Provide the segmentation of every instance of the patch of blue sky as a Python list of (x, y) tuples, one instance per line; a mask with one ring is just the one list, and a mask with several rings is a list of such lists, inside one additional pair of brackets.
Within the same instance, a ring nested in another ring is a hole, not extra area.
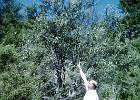
[[(113, 9), (114, 7), (115, 12), (119, 15), (119, 11), (120, 12), (118, 8), (119, 6), (119, 0), (95, 0), (96, 4), (97, 3), (95, 7), (96, 9), (97, 15), (101, 17), (103, 17), (105, 12), (106, 7), (111, 6)], [(37, 5), (41, 4), (41, 0), (16, 0), (21, 3), (26, 7), (29, 6)]]
[[(27, 13), (25, 12), (26, 8), (26, 7), (37, 6), (41, 3), (41, 0), (16, 0), (17, 2), (22, 4), (23, 5), (23, 9), (20, 10), (20, 13), (24, 15), (26, 18)], [(39, 9), (38, 8), (38, 10), (39, 10)]]
[(35, 4), (36, 5), (40, 4), (41, 2), (41, 0), (17, 0), (17, 2), (19, 2), (23, 4), (23, 5), (27, 7), (27, 6), (31, 6)]
[(102, 17), (104, 14), (107, 7), (112, 8), (114, 11), (115, 9), (116, 14), (119, 14), (120, 13), (119, 4), (119, 0), (98, 0), (98, 1), (95, 8), (96, 8), (96, 11), (98, 15)]

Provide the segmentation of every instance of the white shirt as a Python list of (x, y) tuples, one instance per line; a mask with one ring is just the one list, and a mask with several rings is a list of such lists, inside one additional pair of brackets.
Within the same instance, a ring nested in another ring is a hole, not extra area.
[(96, 90), (87, 90), (83, 100), (99, 100), (98, 94), (97, 94)]
[(99, 100), (98, 94), (97, 94), (96, 90), (94, 90), (88, 89), (88, 86), (89, 82), (87, 81), (85, 81), (85, 84), (84, 84), (86, 88), (86, 93), (83, 100)]

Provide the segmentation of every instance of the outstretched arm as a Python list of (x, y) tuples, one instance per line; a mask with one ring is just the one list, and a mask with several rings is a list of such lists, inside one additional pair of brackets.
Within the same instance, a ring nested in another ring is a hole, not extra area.
[(78, 67), (80, 71), (80, 74), (82, 78), (84, 81), (85, 85), (89, 84), (88, 83), (86, 76), (82, 70), (80, 64), (81, 63), (77, 64)]

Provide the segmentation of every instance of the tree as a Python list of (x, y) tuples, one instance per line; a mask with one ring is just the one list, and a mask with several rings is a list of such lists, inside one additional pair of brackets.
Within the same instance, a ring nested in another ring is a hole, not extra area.
[(139, 26), (140, 13), (140, 7), (139, 9), (140, 1), (138, 0), (120, 0), (120, 8), (124, 14), (125, 15), (123, 19), (122, 20), (122, 25), (123, 23), (125, 30), (126, 28), (126, 33), (124, 35), (131, 40), (132, 38), (136, 38), (139, 37), (140, 29), (139, 31), (140, 27), (139, 29), (140, 25)]
[[(74, 3), (68, 2), (66, 6), (63, 0), (61, 1), (55, 1), (49, 2), (51, 1), (45, 1), (41, 7), (42, 10), (45, 14), (47, 14), (50, 9), (51, 15), (53, 17), (52, 19), (46, 16), (41, 17), (42, 19), (40, 20), (43, 28), (42, 30), (44, 31), (42, 35), (42, 38), (44, 42), (46, 47), (49, 47), (50, 51), (52, 51), (54, 54), (54, 64), (57, 76), (57, 79), (58, 87), (63, 90), (61, 94), (59, 94), (63, 97), (67, 97), (66, 88), (65, 78), (66, 74), (66, 69), (67, 69), (64, 64), (66, 60), (72, 60), (72, 61), (74, 65), (78, 62), (77, 61), (78, 54), (76, 54), (77, 50), (78, 41), (76, 40), (78, 36), (77, 30), (78, 32), (79, 28), (77, 27), (81, 27), (83, 23), (82, 20), (87, 18), (82, 14), (82, 7), (81, 2), (78, 2)], [(58, 94), (61, 91), (57, 91)], [(48, 11), (46, 12), (43, 11)]]
[(22, 8), (22, 6), (21, 5), (16, 3), (15, 0), (2, 0), (1, 2), (0, 13), (1, 11), (0, 16), (0, 32), (1, 38), (0, 36), (0, 41), (5, 43), (6, 44), (13, 44), (18, 45), (19, 42), (21, 42), (21, 38), (22, 34), (21, 36), (20, 31), (22, 27), (22, 22), (20, 21), (22, 17), (22, 14), (21, 16), (19, 12)]
[[(23, 41), (22, 32), (25, 32), (26, 29), (22, 26), (24, 26), (23, 20), (19, 12), (21, 8), (22, 7), (13, 0), (2, 0), (0, 5), (0, 22), (1, 20), (0, 27), (0, 35), (1, 33), (0, 40), (0, 64), (0, 81), (1, 79), (0, 86), (0, 99), (5, 100), (23, 100), (21, 99), (29, 100), (33, 99), (34, 100), (38, 100), (40, 97), (40, 93), (38, 90), (38, 78), (37, 80), (36, 76), (31, 76), (29, 70), (27, 72), (27, 66), (30, 66), (27, 63), (24, 65), (25, 62), (21, 59), (23, 59), (21, 55), (22, 55), (22, 50), (20, 50), (20, 46), (23, 45)], [(31, 65), (30, 68), (31, 70)]]
[[(27, 71), (24, 70), (24, 72), (18, 70), (19, 63), (19, 59), (20, 59), (19, 55), (16, 50), (14, 46), (9, 45), (3, 46), (5, 45), (0, 45), (1, 48), (0, 53), (0, 78), (1, 82), (0, 87), (0, 99), (9, 100), (19, 100), (23, 99), (30, 100), (30, 99), (39, 100), (37, 99), (41, 97), (40, 96), (37, 88), (38, 83), (36, 78), (35, 77), (31, 77), (27, 72)], [(25, 68), (25, 66), (23, 66), (21, 67)]]

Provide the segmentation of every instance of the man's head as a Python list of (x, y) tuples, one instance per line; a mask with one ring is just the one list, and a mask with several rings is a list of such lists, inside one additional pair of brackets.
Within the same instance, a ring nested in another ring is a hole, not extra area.
[(97, 82), (94, 80), (93, 80), (89, 81), (89, 83), (88, 88), (94, 90), (97, 88)]

